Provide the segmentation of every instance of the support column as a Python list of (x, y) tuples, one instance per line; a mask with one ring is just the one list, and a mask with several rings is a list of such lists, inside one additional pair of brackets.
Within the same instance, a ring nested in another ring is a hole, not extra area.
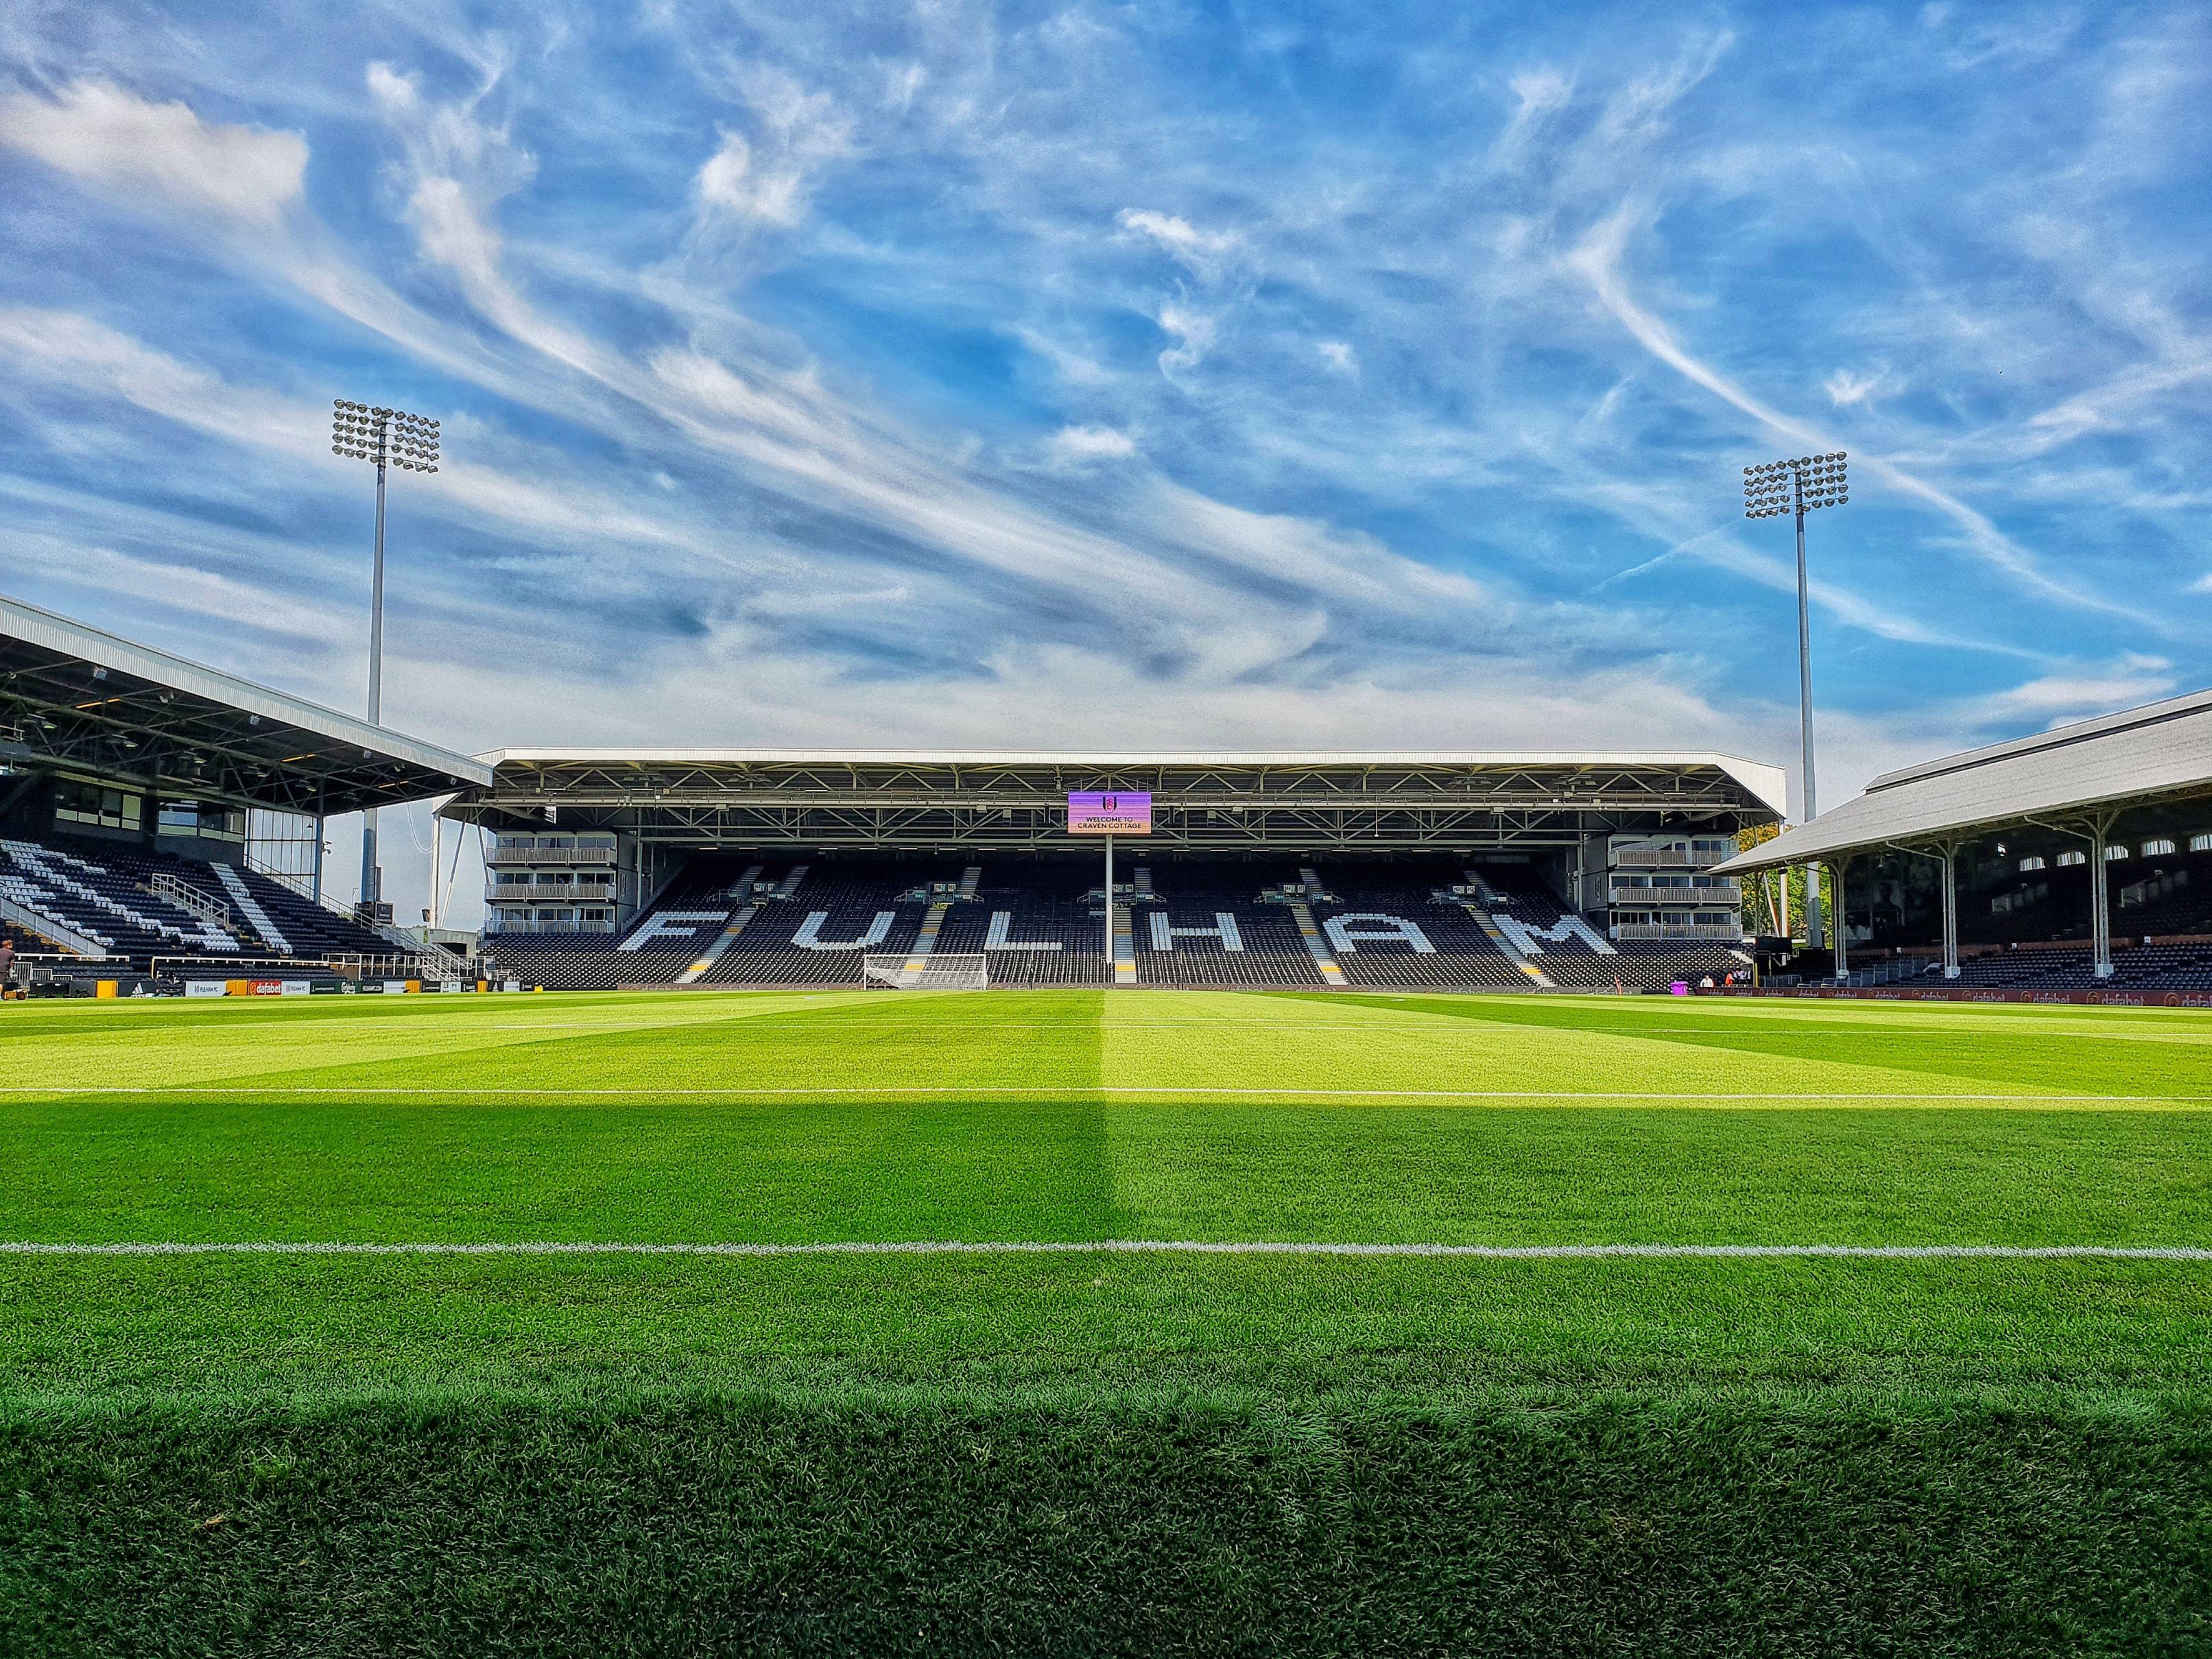
[(1834, 888), (1831, 931), (1832, 942), (1835, 980), (1839, 983), (1848, 977), (1847, 949), (1847, 872), (1850, 860), (1847, 856), (1835, 861), (1830, 867), (1833, 874)]
[(1103, 951), (1110, 980), (1115, 956), (1114, 899), (1114, 842), (1112, 835), (1104, 836), (1104, 884), (1102, 910), (1103, 933)]
[(1941, 870), (1941, 905), (1943, 978), (1954, 981), (1960, 976), (1955, 874), (1956, 844), (1947, 844), (1940, 849)]
[(2090, 831), (2090, 887), (2092, 910), (2093, 976), (2099, 980), (2109, 979), (2112, 973), (2106, 861), (2107, 835), (2114, 819), (2107, 815), (2092, 821)]

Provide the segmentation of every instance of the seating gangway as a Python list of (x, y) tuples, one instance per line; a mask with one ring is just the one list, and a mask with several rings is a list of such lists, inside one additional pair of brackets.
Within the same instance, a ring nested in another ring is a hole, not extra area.
[[(765, 866), (757, 864), (747, 868), (728, 890), (728, 896), (738, 906), (726, 926), (706, 951), (687, 966), (672, 982), (678, 985), (697, 984), (759, 912), (763, 903), (750, 896)], [(786, 878), (786, 886), (796, 890), (795, 877), (803, 878), (805, 866), (798, 866)]]
[(1109, 891), (1104, 896), (1110, 923), (1113, 983), (1117, 986), (1133, 986), (1139, 983), (1133, 934), (1129, 907), (1115, 902), (1114, 895)]
[(1300, 899), (1286, 905), (1318, 971), (1326, 983), (1333, 987), (1344, 987), (1349, 983), (1314, 915), (1310, 903)]

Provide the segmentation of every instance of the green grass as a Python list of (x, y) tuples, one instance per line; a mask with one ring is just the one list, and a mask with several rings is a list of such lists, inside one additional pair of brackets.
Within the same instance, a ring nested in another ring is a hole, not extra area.
[[(1077, 1253), (1019, 1256), (0, 1255), (0, 1651), (526, 1651), (557, 1607), (625, 1651), (694, 1651), (716, 1610), (767, 1650), (1483, 1651), (2177, 1651), (2200, 1639), (2209, 1542), (2212, 1263), (2179, 1261), (1358, 1258)], [(24, 1242), (710, 1243), (1170, 1240), (1464, 1243), (2212, 1245), (2212, 1019), (2185, 1012), (1620, 1000), (1048, 992), (983, 995), (595, 995), (140, 1005), (16, 1004), (0, 1009), (0, 1239)], [(416, 1591), (383, 1534), (453, 1552), (453, 1593)], [(1055, 1571), (1096, 1592), (1090, 1623), (1049, 1589)], [(711, 1565), (687, 1573), (659, 1552), (710, 1548)]]

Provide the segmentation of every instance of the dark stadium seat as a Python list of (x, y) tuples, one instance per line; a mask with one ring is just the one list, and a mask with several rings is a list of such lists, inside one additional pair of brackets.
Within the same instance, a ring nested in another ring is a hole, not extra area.
[[(955, 904), (948, 912), (935, 949), (944, 954), (985, 954), (992, 984), (1009, 987), (1103, 986), (1111, 983), (1110, 959), (1104, 945), (1103, 907), (1097, 894), (1103, 878), (1099, 865), (1087, 859), (985, 859), (974, 902)], [(1000, 915), (1006, 918), (995, 946), (992, 939)], [(1057, 945), (1058, 949), (1024, 949), (1028, 945)]]
[(893, 954), (910, 949), (928, 906), (908, 896), (930, 881), (957, 878), (961, 868), (923, 860), (845, 860), (817, 859), (810, 862), (805, 878), (788, 896), (770, 898), (705, 975), (705, 983), (763, 987), (861, 986), (863, 958), (869, 954)]
[(0, 893), (143, 967), (153, 957), (318, 961), (345, 957), (392, 957), (404, 947), (335, 908), (319, 904), (261, 872), (103, 839), (54, 835), (40, 841), (0, 839)]
[[(1333, 902), (1316, 907), (1315, 914), (1331, 939), (1334, 961), (1352, 986), (1454, 990), (1529, 990), (1537, 984), (1478, 924), (1464, 902), (1440, 902), (1437, 895), (1466, 881), (1462, 861), (1407, 861), (1377, 866), (1330, 863), (1320, 868)], [(1411, 924), (1431, 950), (1423, 951), (1409, 940), (1374, 936), (1392, 932), (1389, 925), (1352, 921), (1362, 917), (1384, 917)]]
[[(1465, 860), (1335, 860), (1306, 880), (1296, 861), (1151, 858), (1123, 862), (1116, 872), (1140, 985), (1255, 989), (1321, 988), (1328, 983), (1297, 921), (1305, 905), (1349, 987), (1527, 991), (1541, 986), (1478, 919), (1483, 902), (1515, 921), (1533, 946), (1528, 963), (1561, 988), (1661, 989), (1672, 981), (1746, 971), (1749, 959), (1729, 946), (1703, 945), (1606, 948), (1601, 933), (1568, 910), (1528, 865), (1486, 866), (1487, 901), (1450, 893), (1468, 882)], [(932, 948), (937, 955), (983, 956), (994, 986), (1108, 986), (1114, 979), (1103, 929), (1098, 860), (1083, 854), (981, 856), (969, 883), (964, 859), (817, 854), (800, 865), (770, 862), (754, 894), (777, 894), (794, 868), (804, 873), (795, 891), (760, 899), (758, 910), (704, 971), (701, 983), (729, 987), (860, 986), (864, 957), (914, 952), (934, 903), (942, 906)], [(724, 921), (738, 908), (726, 895), (733, 861), (709, 855), (684, 872), (654, 903), (616, 933), (489, 936), (498, 971), (556, 989), (672, 983), (720, 940)]]
[(1152, 899), (1132, 902), (1129, 913), (1139, 984), (1251, 989), (1320, 988), (1326, 983), (1286, 905), (1260, 901), (1261, 890), (1295, 878), (1295, 870), (1256, 864), (1156, 864), (1149, 865)]

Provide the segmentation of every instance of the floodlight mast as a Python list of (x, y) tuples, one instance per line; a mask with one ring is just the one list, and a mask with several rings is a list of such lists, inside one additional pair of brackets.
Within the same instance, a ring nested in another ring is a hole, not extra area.
[[(376, 470), (376, 498), (368, 684), (368, 719), (372, 725), (380, 724), (380, 686), (383, 646), (386, 476), (387, 465), (426, 473), (436, 473), (440, 457), (439, 421), (389, 407), (373, 407), (340, 398), (333, 400), (332, 453), (344, 458), (373, 462)], [(372, 807), (364, 809), (360, 902), (364, 910), (372, 910), (380, 897), (377, 857), (377, 811)]]
[[(1805, 514), (1809, 511), (1848, 502), (1847, 452), (1834, 453), (1744, 467), (1745, 516), (1752, 520), (1794, 514), (1796, 524), (1803, 800), (1803, 818), (1809, 823), (1817, 814), (1809, 640), (1809, 604), (1805, 539)], [(1808, 948), (1820, 949), (1826, 941), (1815, 867), (1808, 863), (1805, 875)], [(1844, 925), (1839, 913), (1837, 927)]]

